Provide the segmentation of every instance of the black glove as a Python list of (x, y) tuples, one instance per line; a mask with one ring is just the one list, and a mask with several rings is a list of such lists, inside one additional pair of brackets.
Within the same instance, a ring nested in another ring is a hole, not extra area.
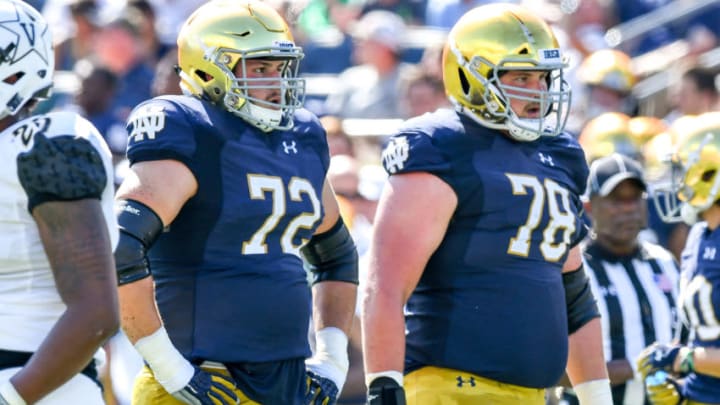
[(192, 405), (229, 405), (238, 403), (239, 399), (234, 390), (236, 386), (232, 378), (218, 373), (210, 372), (201, 369), (195, 365), (195, 372), (192, 378), (184, 388), (171, 394), (176, 399), (184, 403)]
[(339, 394), (338, 389), (334, 382), (311, 371), (307, 371), (307, 384), (305, 400), (305, 404), (312, 405), (334, 405), (336, 402)]
[(378, 377), (371, 382), (368, 388), (367, 405), (405, 405), (406, 401), (404, 388), (398, 384), (395, 380), (389, 377)]

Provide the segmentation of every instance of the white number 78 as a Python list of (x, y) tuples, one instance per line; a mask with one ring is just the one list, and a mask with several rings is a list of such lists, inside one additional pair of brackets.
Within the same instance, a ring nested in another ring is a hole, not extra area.
[[(506, 174), (512, 185), (513, 195), (527, 195), (528, 189), (532, 190), (533, 195), (526, 222), (519, 227), (515, 237), (511, 238), (508, 247), (508, 253), (519, 256), (527, 257), (529, 253), (532, 232), (537, 228), (542, 218), (543, 211), (546, 204), (550, 220), (543, 233), (543, 239), (540, 245), (540, 251), (546, 261), (557, 261), (565, 254), (572, 234), (575, 230), (575, 218), (570, 206), (569, 191), (551, 179), (545, 179), (544, 183), (540, 183), (539, 179), (535, 176), (511, 174)], [(555, 236), (558, 231), (562, 231), (562, 240), (558, 243), (554, 243)]]

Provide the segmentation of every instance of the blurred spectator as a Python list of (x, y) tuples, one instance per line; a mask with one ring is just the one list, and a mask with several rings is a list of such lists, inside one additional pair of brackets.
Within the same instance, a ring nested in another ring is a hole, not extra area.
[(399, 98), (401, 115), (402, 118), (409, 118), (433, 111), (442, 107), (451, 107), (451, 105), (445, 91), (442, 79), (437, 77), (432, 74), (418, 68), (411, 72), (406, 76), (402, 78), (401, 97)]
[[(561, 7), (563, 14), (563, 18), (559, 24), (567, 35), (569, 46), (579, 52), (582, 60), (592, 53), (609, 47), (604, 37), (606, 31), (615, 24), (617, 20), (612, 7), (612, 1), (602, 0), (585, 0), (581, 1), (570, 1), (562, 2)], [(574, 61), (575, 64), (581, 61)]]
[(398, 98), (400, 78), (411, 66), (400, 61), (399, 55), (402, 38), (405, 32), (405, 24), (399, 16), (387, 11), (374, 11), (367, 14), (357, 21), (353, 29), (353, 36), (356, 40), (353, 56), (358, 64), (343, 71), (339, 76), (339, 88), (329, 94), (325, 104), (326, 113), (345, 118), (395, 118), (400, 117)]
[(98, 6), (95, 0), (71, 0), (68, 6), (74, 31), (63, 38), (58, 38), (54, 49), (55, 55), (55, 64), (56, 70), (72, 70), (76, 61), (90, 56), (93, 52), (93, 43), (95, 36), (99, 30), (98, 24), (99, 24)]
[(427, 74), (434, 76), (440, 80), (442, 80), (442, 54), (444, 46), (444, 43), (435, 43), (427, 46), (424, 50), (418, 65), (421, 70)]
[(720, 95), (716, 82), (718, 76), (716, 71), (711, 69), (694, 66), (684, 71), (679, 81), (675, 86), (671, 87), (669, 96), (670, 104), (675, 108), (664, 118), (666, 122), (671, 123), (679, 117), (686, 115), (697, 115), (715, 110), (718, 106), (719, 95)]
[(326, 131), (330, 157), (331, 156), (342, 155), (355, 156), (353, 141), (343, 129), (342, 125), (342, 121), (338, 116), (327, 115), (320, 118), (320, 122)]
[[(577, 80), (581, 87), (579, 91), (581, 99), (572, 114), (577, 118), (573, 123), (574, 127), (568, 128), (573, 132), (577, 131), (577, 123), (582, 128), (588, 121), (604, 113), (611, 112), (618, 112), (633, 116), (637, 113), (637, 102), (631, 93), (638, 79), (632, 69), (631, 60), (628, 55), (620, 51), (609, 49), (604, 49), (592, 53), (584, 59), (577, 71)], [(574, 92), (573, 97), (577, 96)]]
[[(153, 7), (157, 12), (155, 16), (155, 29), (160, 41), (170, 47), (175, 46), (177, 35), (182, 24), (190, 15), (195, 10), (202, 4), (208, 1), (206, 0), (149, 0)], [(117, 2), (117, 0), (104, 0), (111, 1)]]
[(360, 6), (354, 2), (348, 2), (336, 0), (327, 1), (321, 0), (311, 0), (299, 16), (298, 27), (307, 38), (303, 45), (305, 56), (300, 65), (300, 73), (305, 74), (338, 74), (352, 65), (353, 40), (349, 32), (351, 26), (356, 20), (360, 13)]
[(154, 7), (150, 0), (128, 0), (127, 7), (138, 11), (144, 16), (140, 19), (139, 28), (139, 35), (146, 53), (146, 62), (153, 66), (163, 57), (166, 52), (175, 46), (174, 44), (168, 44), (161, 41), (157, 31), (157, 15)]
[(173, 48), (165, 53), (165, 54), (158, 62), (155, 67), (154, 78), (151, 87), (151, 92), (153, 97), (161, 95), (169, 95), (174, 94), (176, 95), (183, 94), (179, 84), (180, 80), (176, 67), (178, 64), (177, 53), (177, 49)]
[(363, 5), (361, 12), (361, 16), (370, 12), (378, 10), (390, 11), (400, 16), (407, 25), (424, 25), (426, 5), (426, 0), (366, 0)]
[(449, 30), (459, 19), (463, 14), (472, 9), (481, 5), (486, 4), (499, 2), (510, 3), (520, 3), (520, 1), (510, 0), (427, 0), (425, 15), (425, 25), (433, 27), (444, 28)]
[[(75, 64), (74, 72), (80, 80), (80, 86), (72, 104), (64, 108), (74, 110), (79, 114), (92, 122), (101, 134), (105, 137), (110, 127), (116, 123), (125, 124), (121, 121), (115, 120), (111, 112), (111, 105), (116, 93), (118, 78), (111, 70), (90, 59), (82, 59)], [(124, 154), (125, 144), (123, 139), (122, 148), (117, 152)], [(112, 150), (112, 143), (107, 140)]]
[(119, 78), (118, 92), (113, 102), (113, 111), (118, 120), (125, 121), (133, 107), (141, 102), (151, 98), (151, 86), (154, 76), (153, 68), (147, 62), (147, 50), (140, 36), (142, 28), (145, 23), (143, 14), (136, 9), (126, 8), (107, 23), (98, 34), (94, 49), (99, 61), (115, 73)]
[[(658, 25), (645, 34), (622, 45), (624, 51), (633, 56), (639, 55), (656, 49), (679, 39), (688, 40), (691, 54), (698, 54), (713, 48), (717, 42), (720, 31), (720, 3), (705, 8), (689, 17), (676, 20), (666, 24)], [(618, 19), (620, 24), (645, 15), (660, 8), (671, 4), (674, 0), (634, 0), (632, 1), (613, 1)]]

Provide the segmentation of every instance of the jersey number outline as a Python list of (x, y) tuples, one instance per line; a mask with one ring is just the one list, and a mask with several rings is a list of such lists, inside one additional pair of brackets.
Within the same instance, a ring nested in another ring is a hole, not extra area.
[[(284, 183), (281, 177), (256, 174), (247, 174), (247, 180), (250, 198), (254, 200), (265, 200), (268, 192), (272, 200), (272, 211), (257, 231), (252, 235), (250, 239), (242, 243), (242, 254), (267, 254), (268, 250), (266, 239), (269, 233), (275, 229), (286, 212), (287, 203)], [(293, 177), (287, 184), (288, 195), (292, 201), (302, 201), (303, 195), (308, 197), (312, 205), (312, 212), (304, 212), (297, 215), (289, 222), (280, 239), (280, 243), (282, 252), (299, 256), (299, 248), (307, 242), (304, 238), (301, 244), (296, 246), (292, 242), (300, 228), (312, 229), (313, 225), (320, 217), (321, 205), (314, 188), (308, 179)]]
[[(715, 312), (712, 300), (712, 295), (713, 285), (703, 276), (696, 276), (687, 285), (682, 294), (680, 301), (683, 306), (690, 325), (695, 328), (697, 338), (703, 341), (712, 341), (720, 338), (720, 323)], [(702, 320), (698, 312), (698, 307), (702, 316)], [(698, 306), (694, 305), (697, 300)]]
[[(510, 239), (506, 253), (518, 256), (527, 257), (529, 253), (532, 233), (539, 226), (543, 212), (546, 206), (550, 220), (543, 232), (543, 239), (539, 247), (541, 253), (546, 261), (556, 262), (563, 257), (570, 242), (570, 237), (575, 231), (575, 217), (571, 209), (570, 195), (567, 189), (550, 179), (545, 179), (543, 183), (535, 176), (512, 174), (506, 174), (512, 186), (513, 195), (528, 195), (528, 188), (533, 194), (528, 213), (527, 219), (523, 225), (519, 227), (515, 236)], [(558, 243), (554, 243), (556, 234), (562, 230), (562, 240)]]

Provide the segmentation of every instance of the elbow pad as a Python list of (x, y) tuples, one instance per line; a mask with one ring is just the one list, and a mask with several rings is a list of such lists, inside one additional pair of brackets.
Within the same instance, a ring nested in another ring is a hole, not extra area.
[(162, 222), (157, 214), (149, 207), (135, 200), (120, 200), (116, 203), (115, 210), (119, 227), (119, 241), (114, 254), (119, 286), (126, 284), (151, 276), (150, 269), (147, 257), (147, 251), (157, 239), (163, 228)]
[(312, 274), (312, 284), (324, 281), (343, 281), (358, 284), (358, 255), (356, 247), (350, 233), (341, 218), (333, 227), (328, 231), (313, 237), (301, 250), (307, 268)]
[(572, 334), (595, 317), (601, 317), (598, 308), (590, 287), (589, 280), (584, 271), (583, 265), (576, 270), (562, 274), (562, 277), (565, 290), (568, 324), (568, 333)]

